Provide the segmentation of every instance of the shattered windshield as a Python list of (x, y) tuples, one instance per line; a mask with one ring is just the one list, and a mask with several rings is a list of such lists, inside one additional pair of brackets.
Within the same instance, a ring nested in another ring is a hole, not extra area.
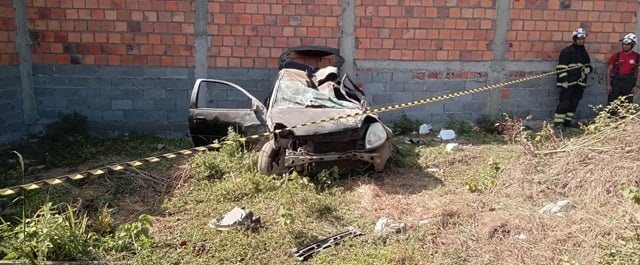
[(280, 71), (279, 75), (279, 79), (276, 83), (273, 97), (272, 108), (327, 108), (350, 109), (360, 109), (359, 105), (351, 102), (340, 100), (332, 96), (311, 87), (307, 85), (306, 72), (298, 73), (294, 70), (285, 69)]

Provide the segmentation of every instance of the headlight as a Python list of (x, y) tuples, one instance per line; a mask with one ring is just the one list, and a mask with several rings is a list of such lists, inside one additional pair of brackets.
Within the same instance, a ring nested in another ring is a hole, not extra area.
[(368, 149), (375, 148), (379, 146), (385, 142), (387, 138), (387, 134), (385, 129), (381, 123), (378, 122), (370, 124), (365, 137), (365, 148)]

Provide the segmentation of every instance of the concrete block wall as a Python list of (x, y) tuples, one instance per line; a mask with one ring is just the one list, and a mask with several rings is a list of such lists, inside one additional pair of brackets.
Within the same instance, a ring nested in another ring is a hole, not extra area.
[(60, 113), (70, 113), (77, 112), (87, 117), (90, 128), (94, 131), (106, 133), (131, 130), (183, 136), (189, 132), (186, 125), (189, 96), (194, 82), (193, 69), (187, 68), (180, 68), (127, 66), (43, 65), (34, 65), (34, 85), (37, 96), (38, 113), (42, 120), (55, 121)]
[[(478, 69), (488, 69), (490, 65), (482, 63), (472, 63), (462, 64), (460, 72), (443, 72), (433, 69), (445, 69), (449, 67), (444, 64), (436, 64), (429, 67), (396, 62), (382, 65), (375, 63), (380, 68), (372, 69), (361, 69), (357, 73), (357, 80), (363, 84), (365, 92), (375, 108), (436, 97), (534, 76), (551, 71), (555, 66), (555, 62), (527, 61), (523, 62), (508, 62), (505, 67), (507, 74), (495, 82), (491, 82), (488, 71), (474, 72)], [(500, 115), (507, 114), (511, 117), (525, 117), (532, 114), (532, 120), (543, 120), (551, 118), (558, 102), (559, 91), (555, 84), (555, 75), (550, 75), (472, 94), (383, 113), (379, 114), (384, 121), (393, 122), (405, 114), (412, 119), (435, 124), (441, 124), (451, 119), (474, 121), (484, 115)], [(594, 63), (594, 73), (588, 77), (587, 87), (576, 114), (579, 119), (593, 118), (595, 114), (593, 106), (606, 104), (606, 94), (604, 90), (604, 75), (607, 67), (601, 63)], [(498, 95), (497, 110), (491, 113), (493, 93)]]
[(5, 142), (17, 140), (25, 133), (25, 127), (23, 121), (22, 99), (21, 88), (21, 83), (18, 66), (8, 66), (0, 65), (0, 113), (3, 113), (0, 116), (0, 142)]

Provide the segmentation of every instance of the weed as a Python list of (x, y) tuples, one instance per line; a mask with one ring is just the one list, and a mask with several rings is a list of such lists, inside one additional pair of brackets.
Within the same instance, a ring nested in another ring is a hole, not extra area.
[(596, 133), (608, 128), (616, 122), (627, 117), (632, 116), (636, 114), (640, 111), (640, 105), (626, 102), (621, 98), (614, 101), (610, 105), (604, 106), (600, 105), (594, 106), (590, 106), (599, 114), (594, 118), (594, 122), (585, 127), (586, 133)]
[(495, 187), (498, 180), (499, 175), (502, 169), (499, 162), (495, 161), (491, 161), (487, 164), (489, 168), (482, 169), (475, 178), (470, 179), (465, 182), (465, 187), (468, 191), (473, 193), (480, 192), (484, 192), (489, 191)]
[(499, 121), (495, 124), (498, 128), (498, 131), (504, 136), (506, 141), (512, 144), (519, 140), (523, 139), (523, 133), (526, 127), (526, 122), (530, 120), (533, 117), (530, 115), (525, 118), (511, 118), (508, 114), (504, 114), (504, 121)]
[(340, 169), (336, 166), (333, 167), (329, 169), (324, 169), (316, 175), (315, 180), (317, 184), (316, 183), (316, 187), (321, 191), (324, 191), (330, 188), (335, 185), (336, 182), (340, 179), (341, 179), (341, 174)]
[(290, 210), (283, 206), (281, 206), (278, 211), (277, 216), (278, 216), (277, 221), (278, 224), (282, 227), (289, 227), (295, 224), (295, 217), (294, 213)]
[(491, 134), (496, 134), (500, 133), (497, 124), (498, 119), (494, 116), (488, 115), (482, 115), (477, 119), (476, 120), (476, 124), (478, 127), (479, 132), (481, 132)]
[(392, 152), (391, 159), (392, 165), (396, 167), (403, 168), (414, 167), (418, 165), (417, 156), (417, 151), (415, 145), (410, 145), (397, 141), (392, 141)]
[(636, 221), (629, 225), (625, 231), (625, 235), (620, 239), (614, 242), (610, 241), (602, 241), (598, 243), (599, 256), (596, 261), (596, 264), (607, 265), (636, 264), (640, 264), (640, 246), (640, 224)]
[(107, 202), (100, 210), (99, 214), (98, 214), (95, 222), (93, 222), (91, 227), (93, 231), (95, 231), (98, 235), (103, 236), (109, 234), (113, 232), (114, 224), (111, 213), (113, 211), (109, 207)]
[(0, 233), (4, 239), (0, 246), (0, 250), (5, 253), (5, 258), (10, 257), (14, 259), (26, 259), (33, 263), (49, 260), (57, 260), (61, 261), (76, 260), (92, 260), (96, 258), (96, 254), (93, 250), (92, 243), (95, 237), (86, 230), (88, 220), (86, 215), (81, 215), (77, 220), (76, 215), (68, 204), (66, 214), (59, 214), (53, 208), (51, 204), (47, 202), (33, 218), (28, 218), (21, 220), (21, 225), (13, 228), (3, 221), (3, 229)]
[(638, 204), (640, 204), (640, 191), (637, 187), (633, 186), (622, 187), (622, 193), (624, 198), (632, 201)]
[(62, 211), (57, 210), (49, 201), (33, 217), (20, 220), (20, 225), (14, 227), (0, 218), (0, 235), (3, 239), (0, 243), (0, 254), (4, 255), (4, 259), (23, 259), (35, 263), (49, 260), (60, 261), (95, 260), (107, 254), (111, 256), (124, 255), (136, 255), (151, 247), (151, 238), (148, 227), (151, 223), (151, 217), (144, 215), (136, 222), (125, 224), (117, 228), (114, 234), (109, 234), (103, 237), (89, 230), (89, 219), (86, 214), (80, 214), (69, 205), (61, 205)]
[(468, 121), (464, 120), (455, 120), (450, 118), (444, 123), (443, 128), (450, 129), (455, 131), (456, 135), (461, 136), (470, 135), (474, 133), (474, 127), (472, 123)]
[(46, 129), (45, 133), (42, 137), (43, 139), (55, 141), (70, 141), (76, 139), (74, 138), (82, 137), (87, 135), (87, 118), (84, 116), (76, 112), (70, 114), (58, 113), (59, 120), (48, 125)]
[(422, 122), (410, 118), (405, 114), (403, 113), (400, 119), (397, 120), (393, 122), (392, 127), (395, 135), (404, 135), (411, 134), (417, 132), (418, 129)]
[(139, 216), (138, 221), (119, 226), (112, 235), (102, 238), (100, 244), (100, 249), (105, 253), (124, 255), (130, 256), (142, 253), (150, 248), (152, 243), (152, 239), (149, 228), (152, 224), (152, 218), (148, 215), (144, 214)]
[(228, 135), (225, 140), (229, 140), (233, 143), (225, 144), (217, 151), (198, 154), (191, 162), (191, 167), (194, 171), (194, 175), (198, 178), (202, 178), (210, 180), (219, 179), (223, 178), (227, 175), (231, 175), (235, 172), (249, 171), (254, 170), (257, 163), (257, 155), (252, 152), (246, 152), (243, 144), (236, 140), (242, 137), (230, 128), (229, 128)]

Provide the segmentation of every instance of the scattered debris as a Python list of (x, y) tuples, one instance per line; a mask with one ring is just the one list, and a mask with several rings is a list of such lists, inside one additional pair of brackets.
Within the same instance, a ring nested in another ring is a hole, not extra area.
[(429, 168), (425, 171), (433, 173), (435, 172), (437, 172), (440, 170), (437, 168)]
[(404, 234), (406, 231), (406, 227), (404, 223), (396, 222), (390, 219), (385, 217), (381, 217), (377, 222), (375, 226), (375, 231), (385, 235), (388, 234)]
[(430, 131), (432, 128), (433, 127), (429, 124), (422, 124), (419, 128), (419, 129), (418, 133), (422, 135), (430, 133)]
[(347, 230), (338, 234), (333, 235), (315, 242), (309, 245), (299, 249), (297, 248), (292, 249), (291, 251), (293, 255), (297, 260), (302, 261), (306, 260), (311, 257), (316, 253), (339, 243), (347, 239), (350, 239), (356, 236), (362, 235), (362, 233), (359, 229), (352, 227), (347, 227)]
[(459, 144), (457, 143), (448, 143), (446, 146), (446, 151), (448, 152), (452, 152), (457, 149)]
[(231, 228), (241, 226), (253, 224), (257, 224), (261, 223), (261, 216), (253, 217), (253, 212), (249, 210), (246, 210), (244, 206), (242, 207), (236, 207), (226, 214), (218, 221), (214, 219), (209, 222), (208, 226), (215, 229), (220, 230), (227, 230)]
[(518, 234), (520, 235), (516, 235), (515, 238), (519, 240), (525, 240), (527, 238), (526, 235), (522, 234)]
[(542, 214), (554, 214), (558, 216), (564, 216), (565, 213), (568, 212), (571, 207), (570, 201), (568, 200), (561, 200), (555, 203), (549, 203), (544, 206), (539, 212)]
[(456, 138), (456, 135), (454, 130), (445, 129), (441, 129), (441, 130), (438, 135), (438, 139), (439, 138), (443, 140), (451, 140)]

